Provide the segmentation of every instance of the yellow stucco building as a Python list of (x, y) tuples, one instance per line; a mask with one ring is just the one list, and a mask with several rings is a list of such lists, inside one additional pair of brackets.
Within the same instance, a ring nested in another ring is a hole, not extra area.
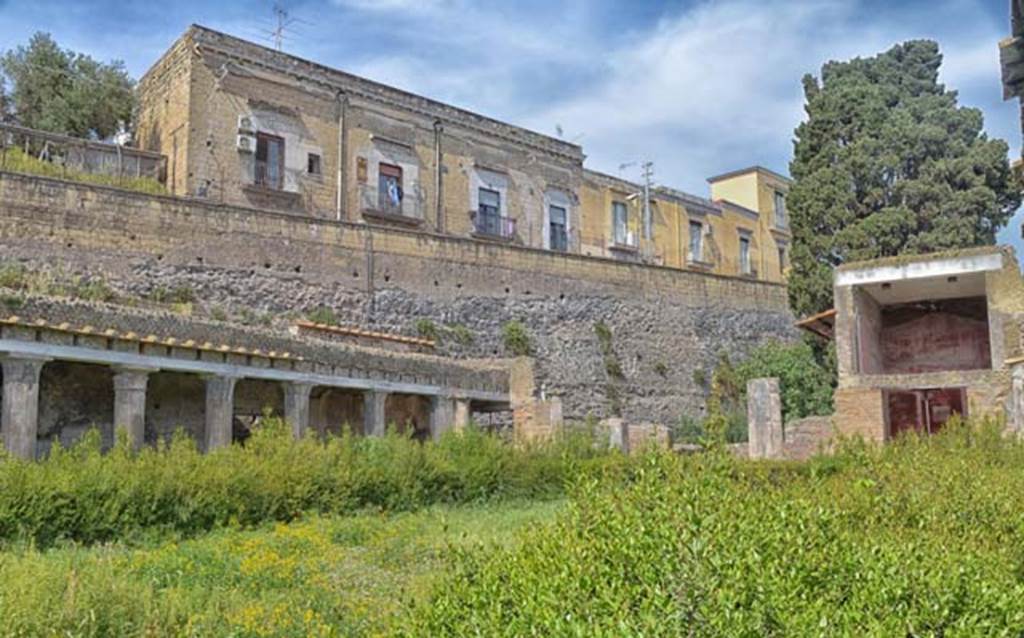
[(582, 147), (352, 75), (199, 26), (192, 26), (140, 80), (139, 143), (168, 157), (167, 182), (173, 194), (339, 221), (408, 227), (423, 232), (522, 245), (526, 247), (777, 282), (784, 282), (789, 236), (784, 204), (789, 179), (759, 166), (710, 178), (710, 199), (663, 187), (645, 189), (642, 185), (585, 169)]

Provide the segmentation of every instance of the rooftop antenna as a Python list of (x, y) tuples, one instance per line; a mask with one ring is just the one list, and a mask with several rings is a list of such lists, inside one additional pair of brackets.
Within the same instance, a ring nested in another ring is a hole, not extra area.
[(260, 29), (266, 36), (273, 41), (274, 46), (277, 51), (282, 51), (284, 42), (288, 35), (302, 35), (290, 27), (296, 23), (308, 25), (312, 23), (290, 16), (289, 11), (285, 9), (282, 3), (274, 3), (273, 10), (274, 19), (272, 23), (273, 29)]

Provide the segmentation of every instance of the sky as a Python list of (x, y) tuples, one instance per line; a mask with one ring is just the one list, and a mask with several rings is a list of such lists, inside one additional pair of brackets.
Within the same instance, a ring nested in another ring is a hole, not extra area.
[[(983, 110), (987, 134), (1007, 140), (1012, 158), (1021, 157), (1021, 119), (1016, 101), (1002, 101), (998, 41), (1010, 33), (1008, 0), (685, 0), (666, 2), (643, 0), (530, 0), (495, 2), (472, 0), (280, 0), (290, 17), (283, 44), (284, 51), (582, 145), (590, 168), (637, 180), (641, 161), (653, 161), (656, 182), (707, 197), (709, 176), (757, 163), (786, 174), (792, 154), (793, 130), (804, 116), (801, 77), (819, 73), (822, 63), (876, 54), (905, 39), (936, 39), (945, 55), (940, 80), (959, 92), (961, 104)], [(80, 1), (0, 0), (0, 51), (25, 43), (33, 31), (49, 31), (61, 45), (103, 60), (122, 59), (133, 76), (139, 77), (192, 22), (271, 46), (275, 17), (273, 0)], [(1024, 208), (999, 236), (1024, 256), (1021, 230)]]

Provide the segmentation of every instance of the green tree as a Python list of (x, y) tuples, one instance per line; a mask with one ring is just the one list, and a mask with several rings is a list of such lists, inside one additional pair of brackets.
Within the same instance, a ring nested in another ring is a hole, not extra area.
[(821, 311), (832, 306), (832, 270), (848, 261), (995, 243), (996, 231), (1007, 222), (1022, 199), (1007, 158), (1008, 145), (983, 133), (983, 114), (977, 109), (957, 106), (957, 94), (937, 81), (942, 58), (935, 41), (908, 41), (872, 58), (826, 63), (822, 68), (820, 81), (809, 74), (803, 79), (807, 119), (796, 128), (794, 158), (789, 168), (795, 182), (789, 194), (793, 245), (789, 291), (791, 307), (799, 316)]
[(80, 137), (108, 138), (117, 133), (120, 125), (130, 123), (135, 104), (134, 84), (120, 61), (103, 63), (83, 54), (61, 49), (49, 34), (39, 32), (32, 36), (28, 45), (7, 51), (0, 59), (0, 69), (10, 83), (11, 91), (8, 100), (15, 119), (24, 126)]

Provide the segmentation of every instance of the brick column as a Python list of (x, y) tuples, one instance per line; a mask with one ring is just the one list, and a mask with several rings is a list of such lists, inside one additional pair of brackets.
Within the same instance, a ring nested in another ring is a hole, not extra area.
[(47, 360), (41, 358), (19, 357), (5, 357), (0, 362), (3, 372), (3, 396), (2, 415), (0, 419), (4, 445), (8, 452), (15, 456), (30, 459), (35, 458), (38, 426), (40, 372)]
[(386, 431), (386, 421), (385, 406), (388, 393), (374, 390), (367, 390), (364, 395), (364, 428), (363, 433), (367, 436), (383, 436)]
[(306, 383), (285, 382), (284, 387), (284, 409), (286, 421), (290, 424), (294, 438), (299, 439), (304, 437), (309, 425), (310, 405), (310, 395), (313, 385)]
[(431, 437), (435, 440), (439, 439), (443, 433), (454, 427), (455, 413), (455, 401), (449, 396), (431, 396), (431, 408), (429, 425), (430, 429)]
[(470, 425), (471, 415), (471, 402), (467, 399), (456, 399), (454, 409), (453, 426), (456, 431), (462, 431)]
[(231, 444), (232, 440), (233, 408), (233, 399), (235, 386), (238, 379), (234, 377), (222, 376), (205, 376), (206, 386), (205, 411), (205, 451), (209, 452)]
[(147, 369), (115, 368), (115, 373), (113, 377), (114, 393), (114, 428), (126, 428), (132, 448), (137, 450), (144, 444), (145, 426), (145, 415), (146, 393), (149, 374), (155, 370)]
[(766, 459), (781, 458), (784, 449), (783, 428), (779, 382), (777, 378), (764, 378), (750, 380), (747, 385), (748, 439), (749, 458), (761, 458)]

